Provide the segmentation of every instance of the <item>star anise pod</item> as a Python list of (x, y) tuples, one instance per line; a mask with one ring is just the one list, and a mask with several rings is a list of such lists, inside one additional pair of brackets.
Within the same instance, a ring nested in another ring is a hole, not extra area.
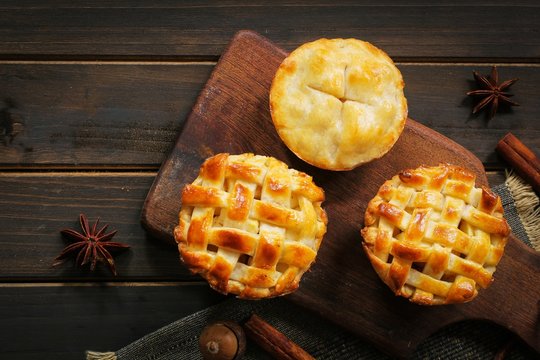
[(89, 224), (88, 219), (85, 214), (80, 214), (80, 224), (83, 232), (82, 234), (72, 229), (67, 229), (61, 230), (61, 234), (75, 242), (66, 247), (59, 256), (54, 259), (53, 266), (61, 265), (70, 255), (78, 252), (75, 263), (82, 267), (90, 262), (90, 268), (93, 272), (98, 261), (107, 264), (113, 274), (117, 275), (113, 257), (108, 249), (115, 250), (129, 248), (129, 245), (110, 241), (117, 232), (117, 230), (107, 233), (108, 224), (98, 230), (99, 217), (91, 228)]
[(508, 104), (512, 106), (519, 106), (519, 104), (509, 99), (513, 95), (505, 91), (519, 79), (511, 79), (499, 84), (497, 67), (493, 66), (491, 70), (491, 74), (488, 78), (473, 70), (473, 75), (476, 81), (481, 88), (477, 90), (467, 92), (467, 95), (484, 97), (473, 109), (473, 114), (477, 113), (489, 104), (490, 104), (490, 119), (494, 117), (497, 111), (499, 104)]

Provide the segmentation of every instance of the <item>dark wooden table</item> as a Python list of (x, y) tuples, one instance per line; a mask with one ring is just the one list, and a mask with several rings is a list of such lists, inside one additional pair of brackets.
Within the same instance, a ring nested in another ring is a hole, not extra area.
[[(162, 326), (224, 299), (180, 265), (176, 249), (147, 235), (139, 223), (142, 204), (162, 162), (166, 158), (198, 94), (233, 34), (240, 29), (254, 29), (288, 51), (302, 43), (322, 37), (354, 37), (372, 42), (386, 51), (396, 62), (405, 79), (410, 116), (466, 147), (484, 163), (491, 185), (502, 183), (506, 164), (494, 153), (496, 142), (510, 130), (538, 154), (540, 147), (540, 9), (535, 1), (495, 2), (447, 1), (415, 1), (406, 6), (399, 1), (383, 1), (371, 6), (368, 1), (289, 2), (269, 6), (267, 1), (230, 1), (160, 1), (92, 1), (80, 6), (69, 1), (1, 1), (0, 6), (0, 316), (1, 324), (0, 353), (14, 358), (81, 358), (85, 349), (115, 350)], [(119, 274), (116, 278), (102, 265), (94, 272), (74, 267), (72, 261), (53, 269), (51, 263), (67, 243), (58, 232), (64, 227), (77, 227), (78, 213), (86, 213), (92, 221), (99, 217), (118, 231), (115, 240), (131, 245), (131, 250), (115, 257)], [(511, 89), (521, 107), (502, 109), (493, 120), (471, 114), (472, 100), (464, 94), (475, 87), (472, 70), (488, 74), (492, 65), (498, 65), (501, 79), (521, 78)]]

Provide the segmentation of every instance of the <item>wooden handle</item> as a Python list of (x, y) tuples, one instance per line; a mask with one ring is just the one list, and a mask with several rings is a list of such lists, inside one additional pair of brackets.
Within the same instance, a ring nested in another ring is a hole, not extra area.
[[(539, 316), (540, 286), (540, 255), (511, 235), (504, 255), (494, 275), (495, 280), (488, 289), (482, 289), (478, 297), (469, 303), (437, 306), (422, 306), (410, 303), (405, 299), (393, 295), (380, 280), (365, 268), (365, 272), (354, 277), (364, 284), (363, 290), (350, 283), (345, 290), (339, 281), (332, 280), (333, 292), (323, 291), (311, 288), (313, 275), (319, 282), (326, 282), (328, 276), (315, 267), (301, 287), (290, 299), (315, 311), (324, 317), (346, 328), (378, 346), (382, 350), (393, 356), (407, 358), (413, 354), (417, 346), (424, 341), (432, 334), (451, 324), (467, 320), (486, 320), (502, 326), (513, 332), (539, 353), (540, 351), (540, 320)], [(324, 271), (337, 273), (343, 270), (338, 267), (326, 265)], [(358, 259), (359, 266), (357, 270), (363, 268), (361, 259)], [(345, 303), (350, 303), (347, 308), (343, 307)], [(372, 283), (368, 288), (364, 286), (368, 283)], [(355, 290), (353, 295), (349, 288)]]
[(474, 308), (470, 309), (483, 315), (485, 319), (501, 325), (514, 332), (538, 352), (540, 352), (540, 255), (512, 235), (511, 235), (503, 256), (494, 275), (494, 281), (490, 288), (484, 291), (479, 298), (471, 302)]

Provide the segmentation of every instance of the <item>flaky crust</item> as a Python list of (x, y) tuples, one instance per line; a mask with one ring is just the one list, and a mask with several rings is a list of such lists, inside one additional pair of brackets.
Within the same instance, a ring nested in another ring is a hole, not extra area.
[(403, 92), (404, 84), (401, 74), (392, 61), (384, 52), (367, 42), (354, 39), (320, 39), (301, 46), (295, 50), (282, 62), (273, 80), (270, 93), (270, 108), (273, 122), (281, 138), (290, 150), (303, 160), (320, 168), (334, 170), (348, 170), (382, 156), (390, 150), (402, 132), (407, 116), (407, 104)]
[(413, 302), (424, 305), (444, 304), (468, 302), (477, 296), (479, 287), (485, 288), (490, 285), (496, 266), (501, 259), (510, 229), (504, 217), (500, 198), (486, 188), (475, 188), (475, 175), (467, 169), (446, 164), (435, 167), (421, 167), (414, 170), (405, 170), (383, 184), (374, 198), (369, 202), (365, 217), (365, 226), (361, 231), (364, 249), (376, 272), (395, 294), (408, 298)]
[(239, 298), (256, 299), (283, 295), (296, 290), (303, 274), (308, 270), (314, 260), (326, 230), (327, 218), (321, 204), (324, 200), (324, 191), (313, 183), (312, 178), (304, 173), (288, 168), (286, 164), (274, 158), (249, 154), (234, 155), (218, 154), (205, 161), (196, 180), (184, 187), (182, 194), (182, 206), (179, 215), (179, 225), (175, 228), (174, 233), (182, 261), (193, 272), (199, 274), (207, 280), (212, 288), (224, 294), (236, 294)]

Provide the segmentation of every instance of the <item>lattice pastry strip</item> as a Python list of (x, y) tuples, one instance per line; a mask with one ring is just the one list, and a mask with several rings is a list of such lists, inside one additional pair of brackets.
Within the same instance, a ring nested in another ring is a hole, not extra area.
[(308, 175), (289, 168), (283, 163), (274, 158), (249, 154), (235, 155), (219, 154), (206, 160), (194, 182), (185, 186), (182, 193), (182, 208), (179, 215), (179, 223), (174, 232), (182, 260), (192, 271), (205, 277), (213, 288), (223, 293), (232, 293), (244, 298), (261, 298), (285, 294), (293, 291), (298, 287), (301, 277), (309, 268), (314, 260), (326, 229), (327, 218), (321, 204), (324, 199), (324, 191), (316, 186)]
[(364, 240), (363, 247), (378, 275), (395, 293), (421, 304), (444, 304), (470, 301), (477, 295), (479, 287), (486, 288), (492, 281), (492, 276), (502, 255), (510, 229), (504, 219), (500, 199), (487, 188), (474, 188), (475, 176), (469, 171), (460, 167), (444, 164), (436, 167), (423, 167), (413, 170), (405, 170), (382, 185), (376, 197), (369, 202), (365, 217), (365, 226), (361, 232)]

